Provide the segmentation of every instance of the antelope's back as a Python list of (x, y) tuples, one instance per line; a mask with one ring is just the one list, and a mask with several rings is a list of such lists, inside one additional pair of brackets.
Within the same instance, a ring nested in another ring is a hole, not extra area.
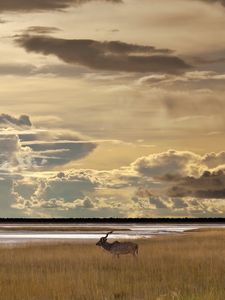
[(114, 253), (124, 254), (129, 253), (131, 253), (135, 251), (138, 247), (138, 245), (134, 243), (130, 242), (118, 242), (114, 244), (111, 251)]

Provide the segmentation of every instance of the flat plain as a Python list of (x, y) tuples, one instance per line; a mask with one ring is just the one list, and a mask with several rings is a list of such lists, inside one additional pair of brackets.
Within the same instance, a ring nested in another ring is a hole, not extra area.
[(160, 236), (144, 240), (137, 240), (139, 247), (139, 255), (137, 259), (129, 255), (116, 259), (93, 243), (80, 242), (76, 243), (54, 243), (18, 245), (14, 247), (0, 247), (0, 299), (9, 300), (112, 300), (120, 299), (127, 300), (225, 300), (225, 230), (214, 229), (212, 230), (200, 230), (176, 235)]

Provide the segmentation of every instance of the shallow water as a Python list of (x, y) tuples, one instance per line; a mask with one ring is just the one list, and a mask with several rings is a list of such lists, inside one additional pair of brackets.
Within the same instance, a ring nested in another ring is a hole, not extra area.
[[(155, 224), (99, 224), (94, 224), (31, 224), (22, 224), (18, 225), (14, 224), (8, 224), (0, 225), (0, 244), (3, 245), (9, 244), (14, 245), (21, 243), (41, 242), (46, 241), (50, 242), (57, 241), (89, 241), (93, 242), (96, 241), (107, 232), (107, 228), (119, 228), (119, 231), (109, 235), (109, 239), (127, 239), (150, 238), (156, 235), (181, 234), (188, 230), (202, 228), (225, 228), (225, 224)], [(35, 231), (21, 230), (16, 231), (14, 230), (10, 231), (10, 229), (22, 227), (40, 227), (49, 228), (49, 230), (43, 232), (36, 229)], [(71, 226), (82, 228), (91, 227), (92, 231), (60, 231), (62, 228)], [(102, 231), (94, 231), (95, 226), (103, 228)], [(7, 227), (7, 231), (3, 230)], [(50, 231), (53, 227), (54, 231)], [(55, 231), (57, 227), (58, 231)], [(106, 230), (104, 230), (105, 226)]]

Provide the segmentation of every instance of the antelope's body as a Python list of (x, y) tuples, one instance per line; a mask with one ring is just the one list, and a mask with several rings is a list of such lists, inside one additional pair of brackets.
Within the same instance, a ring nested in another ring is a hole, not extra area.
[(138, 246), (136, 243), (130, 242), (120, 242), (116, 241), (112, 243), (109, 243), (107, 240), (108, 235), (113, 232), (109, 232), (105, 237), (100, 238), (100, 239), (96, 244), (96, 245), (101, 247), (107, 251), (108, 251), (113, 255), (119, 257), (119, 255), (130, 254), (134, 255), (132, 256), (137, 256), (138, 252)]

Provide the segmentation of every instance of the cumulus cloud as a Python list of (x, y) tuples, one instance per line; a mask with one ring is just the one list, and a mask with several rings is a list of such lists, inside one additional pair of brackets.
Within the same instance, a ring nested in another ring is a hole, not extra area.
[(31, 127), (32, 125), (31, 121), (30, 120), (29, 116), (25, 115), (22, 115), (18, 118), (11, 116), (7, 114), (0, 114), (0, 125), (1, 127), (10, 126), (15, 126), (25, 127), (23, 126)]
[(84, 171), (73, 171), (59, 172), (54, 175), (34, 180), (32, 179), (28, 181), (27, 178), (19, 180), (13, 185), (13, 194), (16, 200), (12, 206), (16, 209), (28, 211), (31, 210), (38, 210), (43, 209), (59, 211), (64, 211), (80, 209), (93, 209), (95, 205), (94, 201), (86, 195), (92, 193), (99, 184), (91, 173), (92, 172), (83, 170)]
[(168, 190), (168, 195), (172, 197), (191, 197), (207, 199), (225, 199), (225, 172), (221, 171), (217, 171), (211, 172), (206, 170), (201, 176), (197, 178), (193, 177), (182, 177), (178, 180), (175, 181), (173, 186)]
[(27, 172), (25, 177), (12, 176), (7, 170), (2, 169), (1, 174), (3, 180), (10, 180), (11, 184), (7, 190), (13, 209), (32, 215), (46, 211), (49, 215), (66, 216), (95, 216), (113, 214), (117, 213), (121, 216), (186, 216), (221, 215), (224, 211), (224, 206), (221, 201), (225, 198), (224, 188), (225, 184), (225, 166), (222, 159), (223, 153), (200, 155), (186, 151), (170, 150), (166, 152), (154, 154), (140, 158), (131, 164), (117, 169), (102, 171), (91, 169), (73, 169), (65, 171), (46, 173), (37, 172), (37, 177), (34, 172), (29, 176)]
[(17, 43), (29, 52), (41, 53), (45, 55), (54, 55), (64, 62), (71, 64), (76, 64), (87, 67), (91, 69), (130, 72), (155, 72), (176, 73), (183, 72), (191, 67), (179, 57), (170, 54), (171, 50), (167, 49), (158, 49), (152, 46), (148, 46), (124, 43), (125, 42), (115, 41), (101, 42), (93, 40), (67, 39), (54, 38), (49, 36), (41, 36), (24, 34), (17, 38)]
[[(191, 152), (171, 150), (167, 152), (151, 155), (137, 159), (131, 166), (142, 176), (142, 183), (146, 186), (142, 188), (139, 188), (136, 194), (137, 198), (148, 198), (150, 202), (151, 197), (158, 195), (174, 199), (180, 199), (175, 201), (174, 207), (178, 207), (179, 205), (186, 207), (186, 204), (182, 202), (181, 198), (185, 198), (189, 197), (199, 199), (225, 199), (225, 168), (224, 153), (211, 153), (203, 155), (197, 155)], [(160, 188), (150, 179), (152, 177), (162, 183), (161, 184)], [(161, 206), (161, 202), (157, 202), (157, 205)]]
[[(23, 178), (17, 180), (13, 187), (13, 194), (16, 200), (13, 206), (16, 209), (27, 211), (47, 209), (49, 213), (54, 209), (55, 213), (62, 212), (84, 215), (86, 210), (86, 217), (90, 210), (92, 210), (93, 216), (108, 214), (113, 212), (119, 215), (126, 214), (127, 204), (132, 201), (123, 196), (123, 189), (125, 189), (129, 186), (129, 182), (123, 185), (120, 183), (123, 181), (118, 175), (119, 170), (100, 171), (88, 169), (75, 169), (62, 172), (52, 172), (56, 174), (38, 178)], [(121, 211), (118, 211), (119, 207)]]
[(0, 174), (1, 181), (0, 179), (0, 191), (1, 189), (0, 198), (0, 217), (2, 218), (9, 217), (13, 217), (21, 215), (17, 209), (12, 209), (11, 205), (13, 205), (15, 203), (16, 199), (14, 196), (12, 192), (13, 188), (13, 182), (12, 178), (8, 177), (9, 178), (6, 177), (2, 178)]
[[(214, 170), (209, 168), (205, 162), (206, 155), (197, 155), (191, 152), (170, 150), (166, 152), (155, 154), (145, 157), (139, 159), (129, 166), (107, 171), (100, 171), (89, 169), (74, 169), (62, 172), (62, 171), (49, 176), (37, 179), (32, 179), (28, 184), (26, 179), (19, 179), (14, 187), (13, 192), (16, 200), (13, 208), (28, 210), (43, 209), (54, 210), (60, 212), (85, 214), (86, 209), (88, 216), (91, 209), (94, 217), (103, 209), (110, 210), (115, 210), (119, 209), (123, 216), (128, 216), (131, 212), (135, 215), (143, 213), (147, 214), (150, 213), (163, 216), (190, 215), (197, 215), (214, 213), (220, 215), (223, 210), (221, 204), (215, 202), (215, 198), (219, 200), (224, 199), (225, 173), (221, 170)], [(28, 193), (25, 192), (28, 186)]]
[(22, 169), (29, 169), (36, 165), (34, 158), (31, 152), (30, 148), (22, 146), (19, 139), (17, 135), (13, 134), (8, 134), (8, 135), (3, 131), (2, 135), (0, 130), (0, 170), (4, 170), (13, 171), (13, 172), (18, 171)]
[(202, 159), (203, 163), (207, 165), (209, 169), (219, 167), (221, 165), (225, 165), (225, 152), (223, 151), (221, 152), (217, 153), (213, 153), (215, 152), (205, 154)]
[[(0, 12), (10, 11), (15, 12), (24, 12), (37, 11), (58, 10), (66, 9), (67, 8), (74, 5), (79, 5), (90, 2), (95, 0), (37, 0), (33, 1), (27, 0), (1, 0), (0, 5)], [(100, 0), (106, 2), (118, 3), (122, 2), (119, 0)]]
[(202, 171), (201, 156), (188, 151), (183, 151), (169, 150), (169, 151), (161, 153), (156, 154), (152, 154), (148, 156), (142, 157), (138, 159), (133, 163), (132, 162), (132, 167), (137, 171), (144, 176), (158, 177), (162, 177), (169, 174), (172, 175), (198, 175)]

